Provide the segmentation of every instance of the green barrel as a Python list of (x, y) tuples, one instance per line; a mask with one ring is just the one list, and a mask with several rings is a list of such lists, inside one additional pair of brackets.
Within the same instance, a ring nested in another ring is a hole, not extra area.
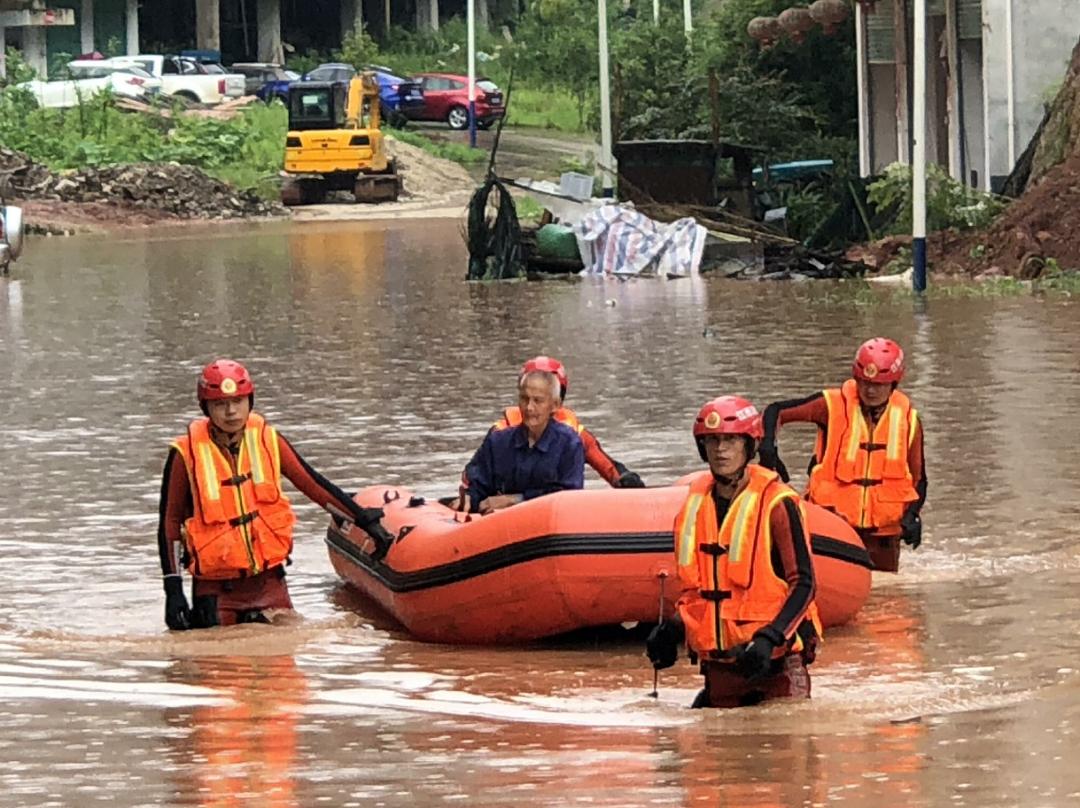
[(537, 251), (539, 255), (550, 258), (578, 260), (579, 256), (577, 241), (572, 228), (558, 224), (546, 224), (537, 231), (536, 236)]

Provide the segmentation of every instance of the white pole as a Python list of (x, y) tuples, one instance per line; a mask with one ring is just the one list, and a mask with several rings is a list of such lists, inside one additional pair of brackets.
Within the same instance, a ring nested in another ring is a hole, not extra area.
[(469, 139), (470, 147), (476, 148), (477, 137), (476, 132), (475, 105), (476, 53), (475, 30), (475, 0), (468, 0), (467, 7), (468, 71), (469, 131)]
[(601, 151), (602, 196), (608, 198), (614, 197), (614, 160), (612, 152), (610, 85), (608, 54), (607, 6), (606, 0), (598, 0), (598, 25), (599, 47)]
[(660, 0), (653, 0), (653, 9), (654, 25), (659, 25), (660, 11)]
[(684, 24), (684, 32), (688, 40), (692, 33), (693, 28), (692, 23), (692, 17), (691, 0), (683, 0)]
[(913, 66), (913, 141), (912, 164), (913, 190), (913, 287), (916, 292), (924, 291), (927, 283), (926, 274), (926, 0), (914, 0)]
[(859, 154), (860, 177), (869, 177), (872, 171), (871, 164), (869, 125), (870, 119), (870, 113), (867, 102), (867, 60), (865, 18), (862, 3), (856, 3), (855, 11), (857, 73), (857, 87)]
[(5, 43), (6, 31), (4, 26), (0, 24), (0, 79), (6, 79), (6, 52)]
[(140, 53), (139, 38), (139, 17), (138, 0), (127, 0), (126, 7), (126, 53), (129, 55), (136, 55)]
[[(1016, 131), (1015, 112), (1015, 87), (1013, 47), (1013, 5), (1012, 0), (1006, 0), (1006, 12), (1005, 29), (1006, 44), (1007, 118), (1008, 169), (1010, 173), (1016, 162), (1016, 150), (1015, 135)], [(989, 175), (986, 180), (989, 184)]]

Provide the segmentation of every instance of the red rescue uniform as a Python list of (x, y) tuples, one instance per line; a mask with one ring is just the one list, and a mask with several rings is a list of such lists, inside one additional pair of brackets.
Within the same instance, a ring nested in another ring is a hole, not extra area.
[(921, 419), (906, 395), (895, 389), (875, 419), (861, 406), (855, 380), (848, 380), (840, 389), (828, 389), (805, 399), (774, 403), (766, 409), (764, 417), (766, 441), (774, 440), (779, 426), (795, 422), (813, 422), (818, 428), (815, 450), (810, 465), (810, 478), (806, 495), (809, 500), (841, 515), (862, 537), (876, 569), (897, 571), (902, 518), (908, 513), (918, 516), (925, 501), (927, 486)]
[(173, 441), (163, 474), (158, 541), (163, 576), (179, 574), (180, 557), (193, 578), (193, 615), (197, 626), (222, 625), (260, 619), (263, 609), (292, 609), (283, 571), (293, 547), (292, 528), (296, 518), (280, 483), (284, 476), (312, 501), (323, 507), (330, 505), (362, 521), (362, 512), (347, 494), (313, 470), (283, 437), (260, 416), (251, 413), (245, 429), (230, 440), (205, 418), (190, 423), (186, 434)]
[[(682, 592), (676, 606), (685, 628), (687, 645), (701, 662), (709, 706), (728, 707), (742, 706), (778, 696), (809, 697), (811, 684), (805, 665), (811, 660), (821, 631), (814, 602), (814, 570), (799, 494), (780, 481), (776, 473), (754, 464), (747, 466), (745, 486), (729, 501), (717, 496), (712, 472), (701, 472), (691, 479), (689, 496), (675, 523), (676, 556)], [(767, 636), (775, 646), (771, 673), (761, 681), (751, 682), (733, 668), (738, 649), (759, 634)]]

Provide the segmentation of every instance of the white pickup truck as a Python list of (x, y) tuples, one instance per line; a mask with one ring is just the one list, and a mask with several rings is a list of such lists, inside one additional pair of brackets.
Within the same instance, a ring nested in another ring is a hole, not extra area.
[(195, 60), (183, 57), (139, 54), (139, 55), (117, 57), (108, 61), (118, 64), (134, 65), (162, 80), (162, 94), (175, 96), (206, 105), (216, 105), (227, 99), (243, 96), (245, 92), (245, 79), (243, 75), (226, 73), (219, 66), (202, 64)]

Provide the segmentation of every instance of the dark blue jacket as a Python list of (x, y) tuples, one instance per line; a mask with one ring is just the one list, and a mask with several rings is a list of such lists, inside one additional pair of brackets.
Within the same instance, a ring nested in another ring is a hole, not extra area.
[(575, 430), (552, 419), (535, 445), (530, 448), (528, 444), (528, 433), (524, 424), (514, 428), (490, 431), (466, 468), (465, 472), (472, 511), (478, 511), (480, 502), (491, 496), (505, 494), (520, 494), (526, 500), (557, 491), (583, 488), (584, 451), (580, 438)]

